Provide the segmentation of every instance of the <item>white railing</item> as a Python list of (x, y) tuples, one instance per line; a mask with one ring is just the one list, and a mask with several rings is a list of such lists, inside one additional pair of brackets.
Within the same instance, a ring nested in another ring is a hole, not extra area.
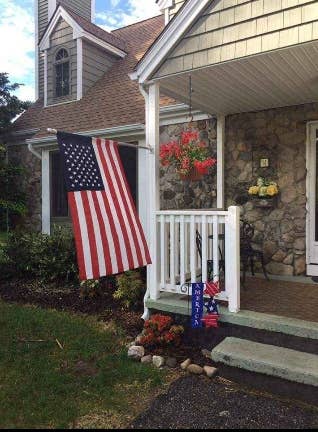
[(192, 294), (184, 288), (186, 284), (200, 281), (205, 282), (210, 279), (219, 280), (222, 272), (224, 272), (224, 283), (225, 289), (218, 298), (229, 301), (229, 311), (238, 313), (240, 306), (240, 248), (239, 244), (240, 214), (238, 207), (231, 207), (226, 211), (185, 210), (179, 211), (160, 211), (156, 213), (157, 258), (149, 270), (151, 274), (150, 280), (158, 282), (150, 287), (150, 298), (157, 300), (160, 296), (160, 292), (169, 292), (181, 294)]

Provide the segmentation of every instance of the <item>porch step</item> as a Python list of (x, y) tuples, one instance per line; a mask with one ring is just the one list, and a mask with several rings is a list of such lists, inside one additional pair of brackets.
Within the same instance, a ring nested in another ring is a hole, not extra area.
[[(220, 313), (221, 316), (220, 321), (224, 323), (263, 330), (271, 332), (282, 333), (288, 335), (318, 340), (318, 322), (312, 322), (298, 319), (246, 310), (242, 310), (237, 314), (229, 312), (227, 308), (220, 306)], [(161, 297), (156, 300), (147, 299), (146, 305), (149, 309), (153, 309), (165, 312), (174, 313), (180, 315), (187, 315), (191, 314), (191, 301), (188, 301), (187, 296), (182, 296), (178, 294), (168, 293), (161, 293)]]
[(310, 354), (285, 348), (254, 342), (248, 340), (231, 337), (228, 337), (212, 350), (212, 357), (213, 361), (235, 367), (263, 374), (282, 378), (287, 380), (318, 387), (318, 355)]

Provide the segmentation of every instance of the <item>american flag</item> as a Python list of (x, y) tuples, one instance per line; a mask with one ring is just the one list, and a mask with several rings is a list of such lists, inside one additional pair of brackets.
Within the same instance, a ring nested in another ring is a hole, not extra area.
[(142, 227), (134, 205), (118, 151), (118, 144), (113, 141), (59, 132), (57, 138), (63, 162), (69, 204), (73, 225), (81, 280), (97, 279), (103, 276), (116, 274), (151, 264), (151, 260)]
[(209, 296), (213, 297), (217, 294), (220, 293), (220, 286), (219, 281), (215, 281), (217, 282), (206, 282), (204, 294), (207, 295), (211, 295)]

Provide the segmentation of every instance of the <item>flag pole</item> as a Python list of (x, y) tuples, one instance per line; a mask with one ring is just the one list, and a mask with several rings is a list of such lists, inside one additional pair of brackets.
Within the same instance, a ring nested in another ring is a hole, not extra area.
[[(119, 146), (132, 147), (130, 148), (140, 149), (144, 149), (148, 150), (152, 152), (153, 151), (152, 147), (149, 146), (137, 145), (129, 143), (122, 142), (118, 142), (116, 141)], [(55, 135), (57, 134), (57, 130), (52, 128), (47, 128), (47, 132), (48, 132)]]

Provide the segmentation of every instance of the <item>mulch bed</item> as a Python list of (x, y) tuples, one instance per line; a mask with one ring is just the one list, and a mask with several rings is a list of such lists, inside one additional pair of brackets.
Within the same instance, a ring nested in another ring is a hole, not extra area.
[(318, 427), (318, 410), (290, 402), (280, 400), (271, 396), (245, 390), (232, 383), (221, 378), (217, 378), (212, 381), (204, 377), (184, 376), (173, 382), (167, 393), (161, 395), (154, 400), (150, 407), (133, 422), (130, 428), (139, 429), (254, 429), (312, 429)]

